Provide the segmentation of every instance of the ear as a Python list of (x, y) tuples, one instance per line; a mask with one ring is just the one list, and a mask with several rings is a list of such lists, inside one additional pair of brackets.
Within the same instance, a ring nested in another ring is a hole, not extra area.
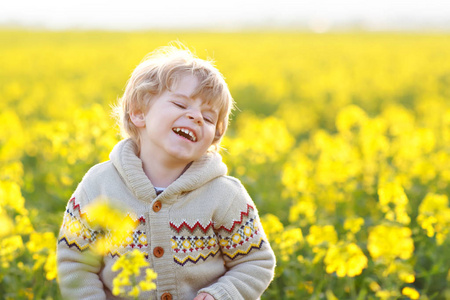
[(136, 112), (130, 112), (130, 118), (132, 122), (136, 127), (141, 128), (145, 127), (145, 116), (143, 112), (138, 111)]

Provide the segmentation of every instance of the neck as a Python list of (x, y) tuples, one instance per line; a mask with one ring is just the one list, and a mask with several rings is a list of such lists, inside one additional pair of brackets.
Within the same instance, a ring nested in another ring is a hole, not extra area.
[(178, 164), (174, 163), (168, 163), (161, 159), (153, 156), (147, 152), (145, 152), (142, 148), (139, 156), (142, 161), (144, 173), (145, 173), (153, 185), (153, 186), (157, 187), (166, 188), (178, 178), (186, 169), (187, 165), (183, 163)]

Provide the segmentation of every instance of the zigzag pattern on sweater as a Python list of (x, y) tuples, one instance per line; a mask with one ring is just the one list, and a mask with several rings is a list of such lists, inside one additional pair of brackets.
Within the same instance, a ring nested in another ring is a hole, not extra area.
[(134, 221), (137, 227), (127, 235), (124, 239), (119, 241), (113, 237), (113, 232), (107, 229), (98, 231), (91, 229), (86, 221), (89, 217), (87, 213), (82, 213), (80, 204), (76, 203), (75, 196), (69, 200), (69, 202), (61, 229), (63, 230), (57, 244), (65, 242), (69, 248), (76, 247), (81, 253), (94, 245), (100, 235), (106, 238), (111, 250), (108, 252), (112, 257), (119, 256), (119, 252), (122, 253), (128, 251), (127, 249), (132, 249), (137, 248), (143, 250), (148, 248), (147, 234), (142, 230), (138, 230), (138, 226), (146, 224), (145, 218), (142, 216), (138, 219), (131, 218), (128, 214), (126, 218), (130, 218)]
[[(85, 218), (86, 214), (81, 212), (81, 209), (80, 204), (76, 204), (75, 199), (75, 197), (72, 197), (68, 202), (72, 204), (72, 208), (73, 212), (78, 211), (78, 213), (81, 218)], [(73, 213), (69, 210), (69, 206), (66, 211), (68, 213), (71, 215), (73, 215)]]
[(194, 225), (190, 225), (185, 221), (184, 221), (179, 225), (178, 226), (172, 222), (170, 222), (170, 224), (171, 228), (175, 230), (178, 234), (184, 227), (192, 233), (197, 229), (201, 229), (205, 234), (211, 227), (216, 231), (223, 230), (231, 233), (234, 229), (236, 225), (240, 224), (243, 222), (244, 216), (248, 217), (250, 212), (250, 209), (254, 210), (254, 207), (249, 204), (247, 204), (247, 210), (245, 211), (241, 211), (240, 214), (240, 219), (238, 220), (233, 221), (233, 223), (230, 228), (228, 228), (223, 225), (218, 228), (214, 227), (214, 222), (210, 221), (206, 226), (203, 226), (198, 220)]
[(242, 255), (246, 255), (249, 253), (254, 249), (260, 250), (264, 242), (263, 238), (261, 237), (258, 243), (251, 243), (247, 249), (248, 250), (238, 250), (234, 253), (233, 254), (229, 253), (223, 249), (222, 249), (223, 254), (227, 256), (229, 258), (233, 260), (238, 256)]
[[(82, 213), (80, 204), (76, 204), (76, 200), (75, 197), (73, 197), (67, 202), (72, 204), (72, 211), (69, 209), (70, 207), (67, 208), (66, 213), (70, 214), (71, 216), (75, 215), (73, 213), (77, 211), (78, 211), (78, 215), (79, 215), (81, 219), (89, 219), (87, 213)], [(139, 217), (137, 220), (133, 218), (128, 214), (127, 217), (132, 219), (134, 222), (138, 222), (140, 224), (145, 225), (146, 221), (144, 217), (144, 216)]]
[[(194, 257), (189, 255), (182, 259), (181, 259), (176, 256), (174, 256), (174, 261), (178, 264), (182, 266), (189, 262), (196, 264), (201, 260), (206, 261), (207, 259), (211, 257), (215, 257), (216, 255), (219, 251), (218, 247), (217, 249), (211, 251), (207, 254), (200, 253), (197, 257)], [(239, 256), (243, 256), (249, 254), (252, 250), (257, 249), (255, 250), (260, 250), (264, 242), (265, 242), (261, 236), (259, 242), (255, 243), (251, 243), (246, 250), (238, 250), (236, 251), (232, 254), (227, 252), (222, 249), (222, 253), (227, 257), (232, 260), (233, 260)]]
[(201, 260), (206, 261), (209, 257), (213, 257), (219, 252), (219, 248), (218, 247), (215, 251), (211, 251), (207, 254), (205, 255), (201, 253), (196, 257), (188, 256), (181, 260), (175, 256), (174, 257), (174, 261), (178, 264), (182, 266), (183, 266), (188, 262), (194, 263), (195, 264), (199, 261)]
[(81, 252), (83, 252), (90, 248), (90, 244), (87, 244), (83, 246), (79, 245), (75, 240), (70, 241), (64, 234), (58, 241), (58, 244), (62, 242), (65, 242), (69, 248), (75, 247), (76, 248)]
[[(69, 239), (65, 236), (62, 237), (62, 238), (58, 240), (58, 243), (65, 242), (69, 248), (75, 247), (76, 248), (81, 252), (83, 252), (91, 248), (91, 245), (89, 244), (83, 245), (85, 246), (81, 246), (75, 241), (69, 241)], [(120, 257), (122, 254), (118, 251), (113, 251), (115, 252), (109, 251), (105, 254), (108, 255), (109, 255), (113, 258)], [(149, 255), (148, 253), (144, 252), (143, 252), (146, 259), (148, 259)]]

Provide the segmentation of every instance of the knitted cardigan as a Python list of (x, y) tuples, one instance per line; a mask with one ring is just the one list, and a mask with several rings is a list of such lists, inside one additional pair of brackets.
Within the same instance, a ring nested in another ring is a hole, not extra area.
[[(151, 268), (157, 273), (156, 290), (141, 293), (138, 299), (192, 299), (200, 292), (210, 293), (215, 299), (257, 299), (268, 286), (274, 275), (275, 257), (262, 228), (255, 205), (242, 185), (237, 179), (226, 175), (227, 169), (218, 153), (207, 153), (195, 162), (157, 197), (153, 186), (143, 170), (142, 162), (136, 154), (137, 150), (135, 143), (128, 139), (118, 143), (111, 152), (109, 161), (96, 165), (87, 172), (67, 204), (57, 246), (58, 280), (63, 299), (121, 299), (112, 295), (113, 279), (118, 274), (110, 269), (119, 256), (135, 248), (145, 253)], [(126, 204), (128, 216), (135, 218), (137, 226), (129, 235), (128, 244), (119, 246), (104, 257), (85, 255), (91, 247), (95, 231), (86, 224), (86, 206), (100, 197), (116, 203)], [(78, 232), (74, 232), (72, 223), (83, 224)], [(152, 207), (156, 201), (161, 204), (156, 211)], [(162, 256), (154, 254), (156, 248), (163, 251)]]

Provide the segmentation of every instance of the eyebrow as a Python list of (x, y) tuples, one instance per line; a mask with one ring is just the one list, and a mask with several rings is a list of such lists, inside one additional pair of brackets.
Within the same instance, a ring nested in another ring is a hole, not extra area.
[(187, 100), (193, 100), (191, 97), (180, 93), (172, 93), (172, 95), (177, 97), (186, 99)]

